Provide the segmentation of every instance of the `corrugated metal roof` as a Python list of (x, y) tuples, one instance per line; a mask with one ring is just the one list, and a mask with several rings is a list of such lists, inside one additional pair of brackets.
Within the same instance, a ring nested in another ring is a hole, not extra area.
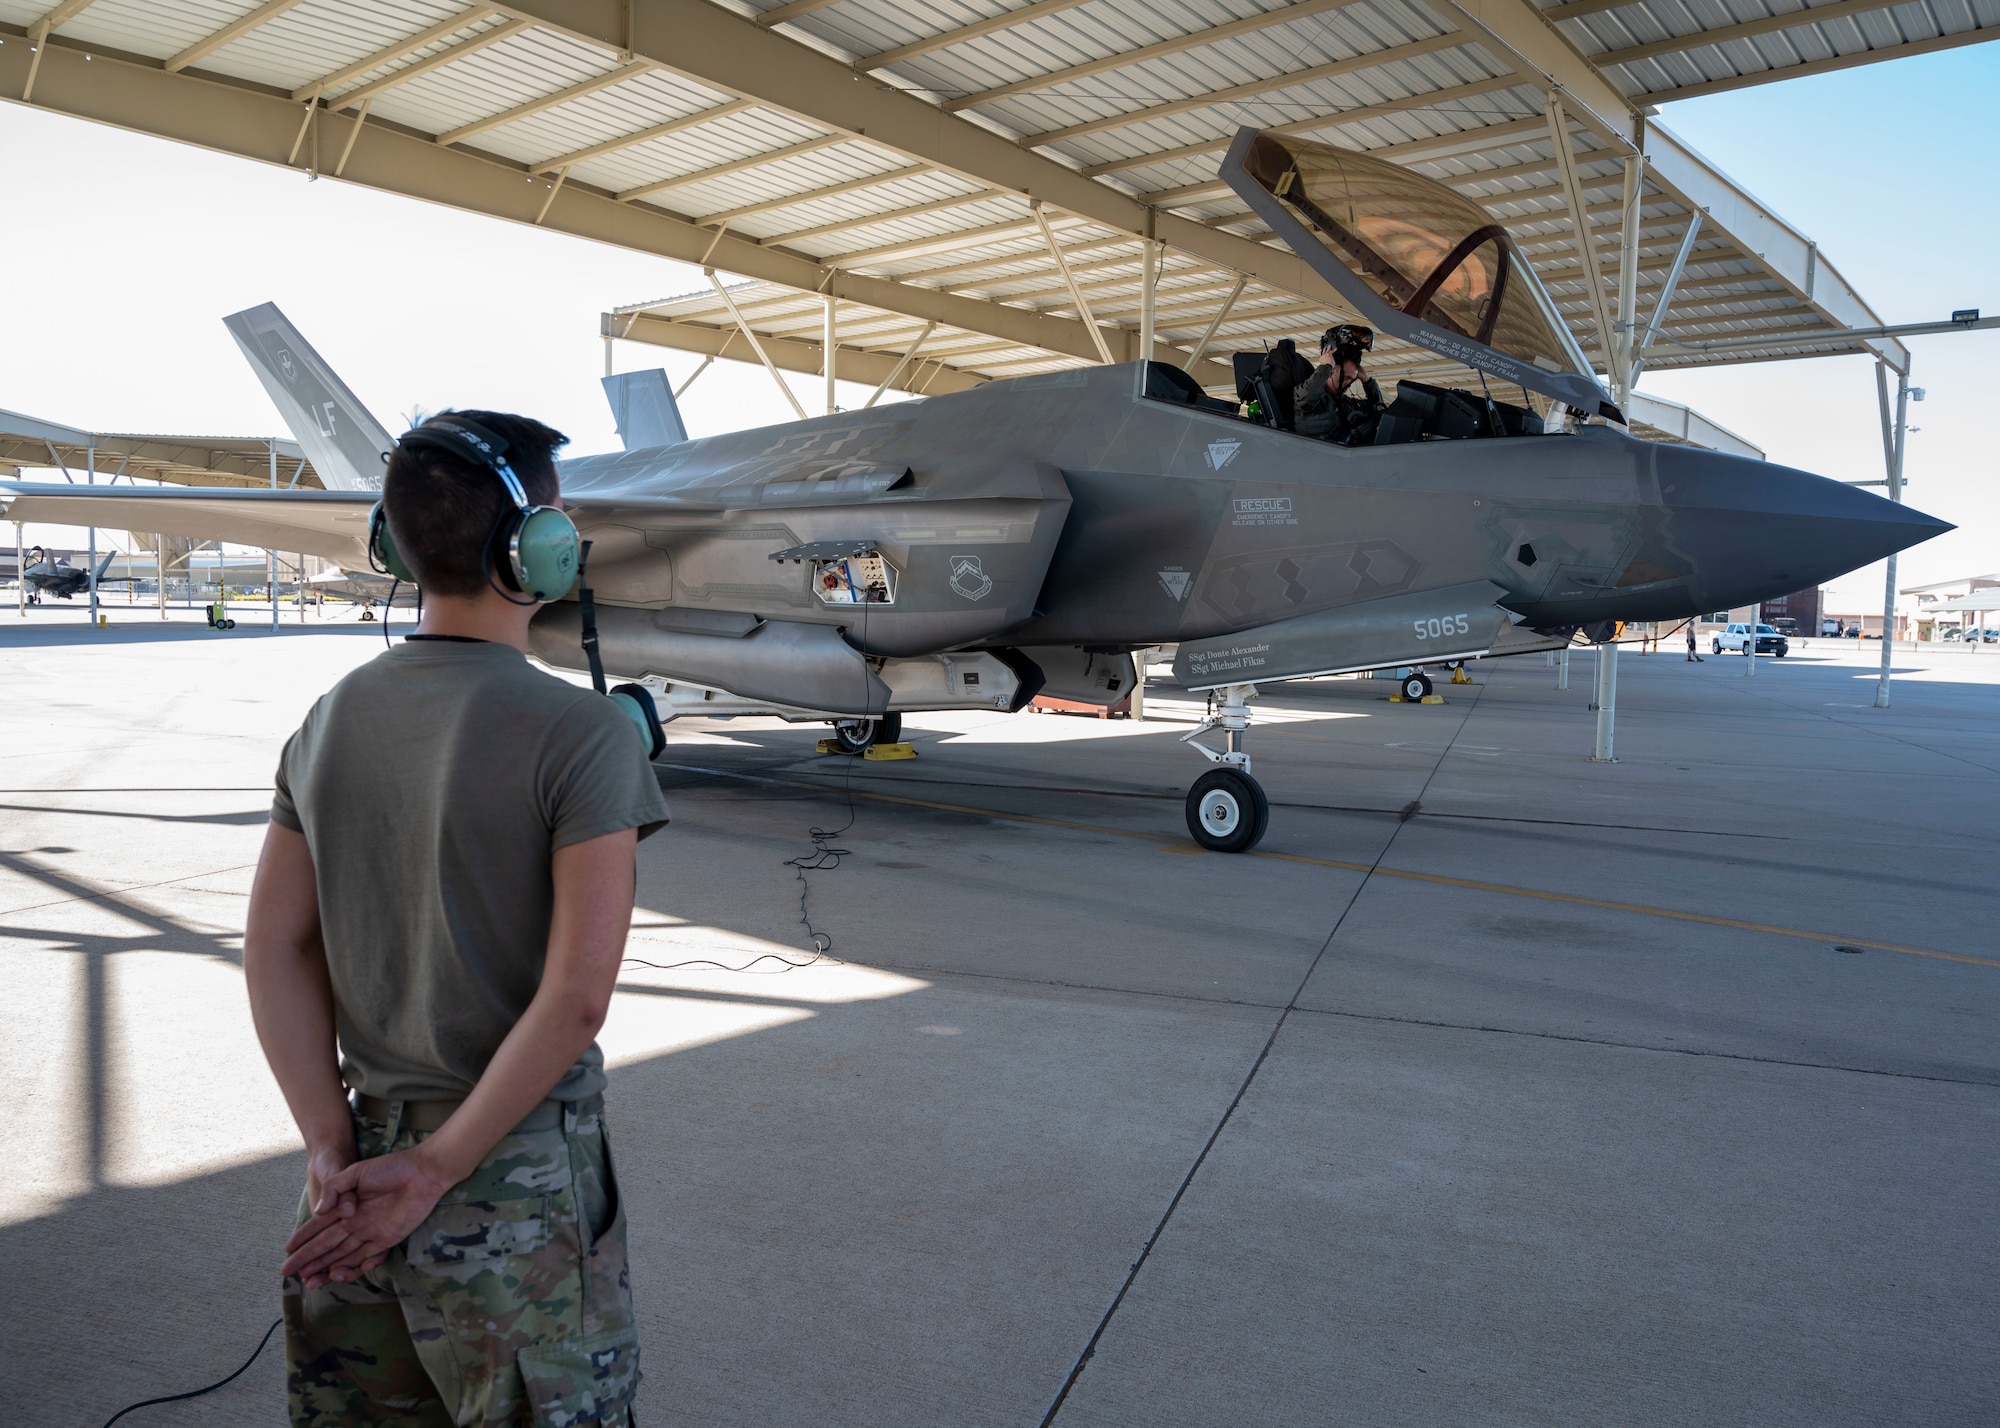
[[(330, 102), (306, 163), (333, 168), (365, 98), (368, 120), (450, 142), (536, 175), (577, 184), (840, 269), (1040, 312), (1072, 315), (1075, 304), (1024, 200), (989, 176), (923, 162), (886, 139), (845, 132), (784, 108), (783, 93), (737, 94), (690, 77), (701, 65), (645, 67), (611, 46), (550, 28), (525, 11), (451, 0), (305, 0), (233, 35), (252, 0), (92, 0), (56, 28), (60, 41), (159, 63), (184, 55), (203, 76)], [(1238, 126), (1272, 127), (1394, 157), (1482, 201), (1510, 228), (1587, 345), (1598, 339), (1543, 107), (1546, 81), (1468, 12), (1405, 0), (896, 0), (745, 0), (726, 6), (852, 65), (856, 82), (904, 90), (1167, 212), (1261, 242), (1269, 235), (1217, 179), (1216, 160)], [(1584, 74), (1634, 102), (1756, 82), (2000, 34), (2000, 0), (1844, 0), (1787, 10), (1767, 0), (1568, 0), (1535, 10), (1585, 57)], [(1655, 367), (1719, 361), (1700, 341), (1770, 332), (1770, 346), (1729, 352), (1728, 361), (1855, 347), (1795, 338), (1836, 322), (1804, 273), (1712, 226), (1694, 246), (1656, 343)], [(1142, 244), (1137, 234), (1050, 210), (1050, 218), (1099, 323), (1137, 328)], [(1160, 282), (1158, 335), (1186, 349), (1213, 323), (1237, 277), (1194, 255), (1170, 250)], [(1648, 173), (1634, 315), (1647, 320), (1691, 218), (1690, 199)], [(1218, 328), (1221, 345), (1311, 332), (1345, 314), (1252, 281)], [(1622, 156), (1582, 124), (1570, 136), (1600, 253), (1617, 248)], [(1078, 360), (1001, 346), (966, 357), (980, 373)], [(30, 34), (49, 0), (0, 0), (0, 23)], [(1380, 355), (1384, 368), (1434, 372), (1436, 359), (1392, 347)], [(882, 315), (882, 345), (911, 337), (921, 324)], [(929, 345), (939, 352), (968, 334), (938, 330)], [(1799, 252), (1808, 242), (1760, 211)]]

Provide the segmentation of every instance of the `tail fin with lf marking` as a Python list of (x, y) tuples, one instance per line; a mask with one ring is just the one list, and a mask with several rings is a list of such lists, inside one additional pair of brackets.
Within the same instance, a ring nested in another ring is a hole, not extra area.
[(383, 455), (394, 445), (389, 435), (274, 304), (268, 303), (227, 316), (224, 322), (328, 490), (379, 490), (383, 480)]

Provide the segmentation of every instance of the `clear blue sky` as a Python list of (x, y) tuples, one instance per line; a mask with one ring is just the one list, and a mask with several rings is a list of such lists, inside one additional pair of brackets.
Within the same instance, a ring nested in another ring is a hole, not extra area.
[[(0, 103), (0, 141), (14, 198), (8, 230), (9, 292), (0, 361), (0, 406), (95, 429), (264, 434), (278, 419), (218, 321), (225, 312), (275, 299), (382, 419), (453, 404), (529, 409), (570, 433), (580, 453), (617, 444), (596, 380), (603, 367), (596, 317), (606, 306), (700, 288), (700, 273), (682, 265), (75, 121)], [(2000, 47), (1991, 44), (1670, 105), (1661, 120), (1809, 236), (1888, 321), (1927, 319), (1969, 305), (2000, 313), (2000, 284), (1992, 260), (2000, 225)], [(1965, 528), (1904, 557), (1905, 583), (2000, 568), (2000, 509), (1989, 411), (2000, 388), (2000, 332), (1915, 340), (1917, 381), (1929, 389), (1910, 447), (1911, 501)], [(1872, 380), (1865, 361), (1838, 359), (1660, 375), (1645, 388), (1687, 402), (1764, 446), (1773, 459), (1849, 480), (1881, 474)], [(788, 416), (756, 367), (718, 362), (687, 395), (687, 419), (698, 435)], [(663, 365), (678, 379), (697, 358), (624, 345), (620, 367)], [(1841, 581), (1857, 609), (1879, 600), (1879, 573)], [(797, 381), (809, 411), (813, 380)]]

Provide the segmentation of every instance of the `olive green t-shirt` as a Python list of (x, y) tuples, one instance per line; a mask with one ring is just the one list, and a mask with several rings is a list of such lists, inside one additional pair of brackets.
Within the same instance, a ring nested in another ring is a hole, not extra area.
[[(401, 644), (346, 676), (315, 704), (280, 756), (272, 818), (306, 837), (313, 862), (344, 1077), (351, 1088), (388, 1099), (450, 1099), (467, 1095), (539, 986), (553, 911), (552, 853), (562, 847), (633, 827), (644, 838), (664, 824), (669, 814), (644, 748), (628, 717), (611, 700), (535, 669), (514, 647), (495, 643), (426, 640)], [(602, 1053), (594, 1043), (550, 1093), (557, 1099), (579, 1099), (603, 1089)]]

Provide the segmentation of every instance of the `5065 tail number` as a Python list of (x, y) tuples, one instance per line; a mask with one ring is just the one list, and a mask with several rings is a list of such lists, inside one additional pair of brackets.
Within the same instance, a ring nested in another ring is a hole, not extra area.
[(1414, 632), (1417, 640), (1431, 639), (1470, 634), (1469, 615), (1462, 613), (1440, 617), (1418, 618), (1413, 620)]

